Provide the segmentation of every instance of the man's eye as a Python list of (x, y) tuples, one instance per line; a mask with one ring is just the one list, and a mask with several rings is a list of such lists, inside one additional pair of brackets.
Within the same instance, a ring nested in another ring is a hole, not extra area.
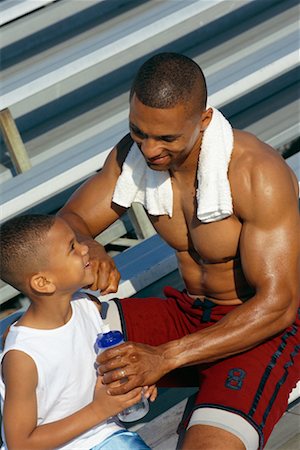
[(143, 138), (144, 136), (144, 134), (139, 130), (131, 127), (130, 130), (133, 134), (139, 137)]
[(162, 140), (165, 142), (171, 143), (175, 141), (177, 139), (173, 137), (164, 137)]

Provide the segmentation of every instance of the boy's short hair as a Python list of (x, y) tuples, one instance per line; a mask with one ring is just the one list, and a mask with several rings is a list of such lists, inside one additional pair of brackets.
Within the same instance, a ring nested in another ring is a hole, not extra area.
[(45, 248), (46, 238), (49, 231), (57, 218), (53, 215), (28, 214), (15, 217), (0, 225), (0, 276), (2, 280), (8, 283), (17, 289), (23, 291), (24, 285), (25, 277), (34, 272), (40, 270), (39, 266), (46, 255)]

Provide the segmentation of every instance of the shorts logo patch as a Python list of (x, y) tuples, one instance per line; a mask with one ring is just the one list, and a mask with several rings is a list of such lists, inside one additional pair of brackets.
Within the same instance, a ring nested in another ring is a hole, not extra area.
[(246, 376), (246, 372), (242, 369), (238, 368), (234, 368), (229, 370), (227, 379), (226, 379), (225, 383), (225, 387), (226, 387), (233, 390), (239, 390), (241, 389), (243, 384), (243, 380)]

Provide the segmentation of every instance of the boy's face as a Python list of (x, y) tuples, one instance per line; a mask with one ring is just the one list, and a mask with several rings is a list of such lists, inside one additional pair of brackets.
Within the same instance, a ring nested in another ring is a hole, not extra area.
[(51, 228), (48, 234), (48, 243), (47, 248), (48, 258), (46, 271), (56, 287), (56, 290), (64, 293), (73, 292), (85, 286), (91, 285), (94, 281), (94, 277), (89, 260), (89, 256), (88, 247), (78, 242), (73, 231), (67, 223), (62, 218), (57, 218), (54, 224)]

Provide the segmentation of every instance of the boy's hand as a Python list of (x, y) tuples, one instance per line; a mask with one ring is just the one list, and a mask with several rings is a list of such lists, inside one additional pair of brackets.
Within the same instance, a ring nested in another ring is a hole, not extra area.
[[(108, 418), (117, 414), (123, 410), (141, 401), (142, 398), (143, 388), (139, 387), (132, 390), (125, 394), (117, 395), (113, 396), (107, 393), (107, 387), (102, 382), (102, 376), (98, 376), (94, 391), (93, 408), (99, 417), (103, 417), (103, 415)], [(149, 391), (147, 387), (147, 395), (154, 396), (156, 397), (153, 390)]]
[(153, 402), (156, 400), (158, 392), (157, 389), (156, 385), (152, 385), (150, 386), (144, 386), (143, 389), (143, 393), (146, 398), (152, 402)]

